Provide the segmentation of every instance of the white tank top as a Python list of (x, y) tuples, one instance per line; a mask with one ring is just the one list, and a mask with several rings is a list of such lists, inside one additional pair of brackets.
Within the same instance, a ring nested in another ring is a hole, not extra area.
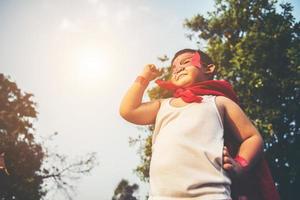
[(152, 155), (150, 163), (150, 185), (149, 200), (224, 200), (230, 199), (230, 187), (231, 181), (227, 173), (222, 167), (222, 154), (224, 143), (223, 133), (224, 134), (223, 124), (215, 102), (215, 96), (209, 95), (204, 95), (201, 103), (190, 103), (182, 107), (174, 107), (169, 103), (172, 98), (162, 99), (159, 111), (156, 118), (155, 127), (152, 138)]

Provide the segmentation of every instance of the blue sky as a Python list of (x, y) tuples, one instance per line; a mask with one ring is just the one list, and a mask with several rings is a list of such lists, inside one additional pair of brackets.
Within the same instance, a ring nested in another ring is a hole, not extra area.
[[(188, 1), (170, 0), (163, 1), (153, 0), (119, 0), (113, 1), (103, 0), (12, 0), (10, 1), (0, 1), (0, 72), (10, 76), (22, 90), (34, 94), (34, 99), (38, 104), (39, 117), (35, 124), (37, 134), (45, 137), (55, 132), (59, 133), (51, 145), (58, 151), (66, 154), (72, 157), (90, 152), (97, 152), (99, 165), (92, 173), (78, 182), (74, 200), (103, 200), (112, 198), (114, 188), (122, 178), (128, 179), (131, 183), (135, 182), (141, 185), (140, 196), (144, 195), (148, 189), (148, 185), (140, 183), (138, 178), (131, 172), (139, 162), (135, 148), (129, 146), (127, 138), (138, 136), (141, 132), (136, 125), (131, 124), (121, 119), (118, 112), (119, 104), (126, 90), (142, 70), (145, 64), (152, 63), (161, 66), (156, 57), (166, 54), (171, 57), (177, 50), (184, 48), (196, 48), (195, 42), (190, 41), (183, 35), (188, 32), (182, 26), (184, 18), (189, 18), (198, 13), (204, 14), (208, 11), (213, 9), (213, 0), (206, 1), (192, 0)], [(290, 1), (295, 7), (294, 14), (299, 19), (300, 2)], [(55, 199), (66, 199), (59, 195)]]

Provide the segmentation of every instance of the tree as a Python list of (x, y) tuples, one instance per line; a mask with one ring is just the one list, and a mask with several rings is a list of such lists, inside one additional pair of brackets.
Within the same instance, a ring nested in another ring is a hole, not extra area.
[(119, 183), (114, 192), (114, 194), (112, 198), (112, 200), (137, 200), (137, 198), (133, 195), (139, 188), (139, 186), (137, 184), (129, 185), (128, 181), (123, 179), (119, 182)]
[[(186, 36), (198, 43), (207, 45), (205, 51), (210, 55), (215, 63), (219, 68), (216, 79), (225, 79), (231, 82), (238, 94), (243, 109), (259, 130), (265, 140), (266, 157), (268, 161), (282, 199), (293, 199), (300, 195), (298, 188), (300, 188), (300, 151), (299, 106), (300, 38), (300, 24), (293, 18), (291, 3), (280, 4), (281, 12), (276, 9), (277, 2), (265, 0), (260, 1), (254, 0), (239, 1), (235, 0), (215, 0), (215, 11), (208, 13), (207, 17), (198, 14), (191, 18), (184, 21), (184, 25), (191, 33)], [(151, 99), (159, 98), (164, 96), (159, 88), (155, 87), (147, 91)], [(146, 171), (138, 171), (141, 167), (136, 169), (140, 176), (148, 176)], [(143, 156), (152, 154), (144, 147)], [(142, 142), (145, 147), (150, 148), (145, 138)], [(141, 166), (149, 164), (141, 162)]]
[[(62, 189), (70, 199), (69, 190), (73, 186), (67, 178), (79, 178), (81, 174), (88, 173), (93, 167), (95, 163), (95, 154), (91, 154), (80, 160), (70, 162), (64, 155), (53, 153), (43, 145), (46, 141), (37, 142), (37, 136), (33, 124), (37, 117), (36, 104), (32, 99), (33, 95), (28, 93), (24, 93), (18, 88), (16, 84), (7, 77), (0, 73), (0, 142), (1, 166), (7, 167), (9, 174), (0, 173), (0, 198), (4, 200), (18, 199), (27, 200), (35, 200), (42, 199), (49, 191), (47, 185), (56, 186), (56, 189)], [(53, 162), (46, 164), (44, 163), (52, 159)]]
[(292, 8), (291, 4), (287, 3), (280, 5), (282, 12), (276, 11), (276, 1), (256, 1), (252, 0), (240, 1), (227, 0), (223, 1), (216, 1), (216, 11), (210, 12), (207, 18), (197, 15), (184, 23), (187, 28), (191, 30), (194, 34), (198, 34), (198, 39), (207, 41), (207, 51), (218, 65), (220, 68), (218, 78), (228, 79), (233, 83), (245, 111), (257, 126), (264, 137), (266, 142), (265, 147), (267, 157), (282, 199), (294, 199), (298, 194), (296, 188), (300, 187), (299, 178), (300, 150), (296, 147), (300, 144), (299, 119), (299, 99), (300, 29), (299, 22), (296, 22), (292, 14)]

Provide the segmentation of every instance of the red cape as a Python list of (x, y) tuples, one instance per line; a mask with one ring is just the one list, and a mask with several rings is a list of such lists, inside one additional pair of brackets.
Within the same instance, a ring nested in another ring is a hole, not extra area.
[[(246, 196), (248, 200), (279, 200), (280, 198), (275, 186), (270, 170), (267, 163), (266, 159), (262, 156), (252, 168), (252, 169), (241, 177), (237, 179), (232, 179), (231, 191), (231, 195), (233, 200), (238, 200), (240, 196)], [(230, 83), (224, 80), (211, 80), (199, 82), (194, 84), (187, 87), (179, 87), (175, 85), (168, 81), (157, 80), (156, 83), (161, 87), (165, 89), (173, 91), (173, 95), (176, 97), (180, 97), (186, 102), (198, 102), (200, 103), (202, 99), (200, 95), (209, 95), (224, 96), (230, 99), (239, 104), (237, 96), (232, 87)], [(232, 157), (235, 157), (240, 145), (236, 139), (230, 133), (229, 127), (225, 123), (225, 128), (224, 135), (225, 145), (227, 146)]]

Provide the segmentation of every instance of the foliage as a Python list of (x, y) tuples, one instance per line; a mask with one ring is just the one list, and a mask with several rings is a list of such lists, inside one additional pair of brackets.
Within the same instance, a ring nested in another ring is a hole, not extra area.
[(300, 185), (299, 181), (300, 151), (298, 147), (300, 142), (299, 119), (299, 95), (300, 43), (300, 23), (296, 22), (292, 14), (292, 6), (288, 3), (280, 4), (282, 11), (279, 13), (276, 9), (276, 1), (256, 1), (252, 0), (240, 1), (227, 0), (225, 1), (216, 1), (216, 11), (209, 13), (207, 18), (197, 15), (191, 19), (185, 21), (185, 26), (197, 34), (199, 39), (207, 41), (207, 51), (212, 57), (214, 61), (220, 68), (217, 78), (223, 78), (231, 81), (238, 93), (242, 106), (247, 114), (253, 121), (265, 139), (266, 154), (275, 179), (279, 189), (282, 199), (293, 199)]
[(7, 200), (16, 200), (20, 199), (25, 200), (35, 200), (42, 199), (49, 191), (48, 185), (56, 186), (55, 189), (62, 189), (70, 200), (69, 189), (73, 185), (68, 179), (78, 178), (83, 174), (88, 173), (93, 167), (95, 163), (95, 154), (88, 155), (83, 159), (71, 162), (63, 155), (56, 153), (52, 153), (51, 150), (46, 148), (46, 141), (38, 141), (33, 124), (37, 117), (36, 104), (32, 99), (33, 95), (28, 93), (24, 93), (18, 88), (17, 84), (2, 74), (0, 74), (0, 154), (5, 153), (5, 162), (9, 175), (2, 173), (0, 175), (0, 199)]
[(129, 185), (128, 181), (123, 179), (122, 179), (116, 188), (113, 195), (112, 200), (137, 200), (137, 198), (133, 195), (139, 188), (139, 186), (137, 184)]

